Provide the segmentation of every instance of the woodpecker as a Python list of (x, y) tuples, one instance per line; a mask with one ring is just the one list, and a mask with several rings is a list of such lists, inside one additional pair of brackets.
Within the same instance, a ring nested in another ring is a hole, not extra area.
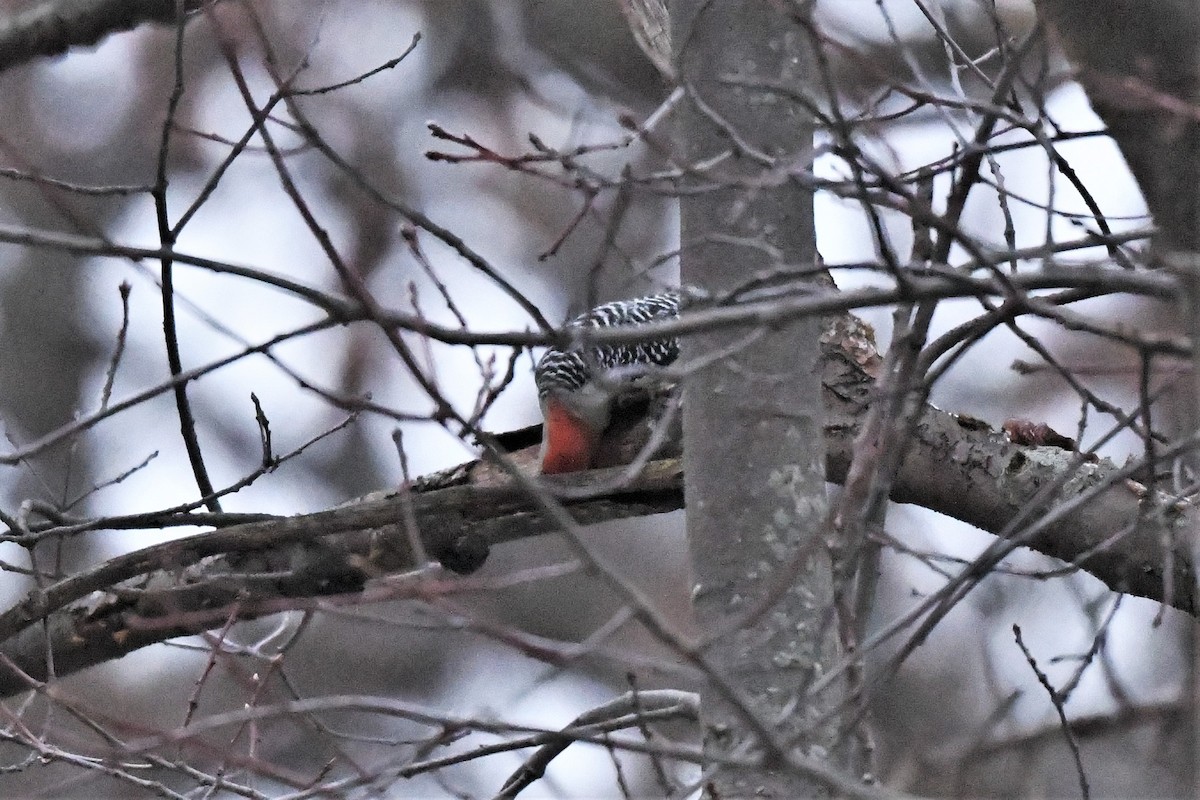
[[(542, 356), (535, 368), (535, 379), (543, 416), (542, 474), (555, 474), (589, 469), (599, 439), (612, 419), (613, 406), (629, 380), (647, 368), (669, 365), (679, 356), (678, 338), (671, 337), (630, 344), (582, 344), (563, 350), (552, 348)], [(566, 330), (579, 334), (587, 329), (639, 325), (678, 318), (682, 295), (675, 289), (657, 294), (600, 305), (570, 321)]]

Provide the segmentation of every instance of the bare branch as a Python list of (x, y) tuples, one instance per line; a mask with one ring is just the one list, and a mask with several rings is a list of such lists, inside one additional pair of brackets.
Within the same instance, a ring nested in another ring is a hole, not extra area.
[[(466, 572), (480, 567), (489, 547), (558, 530), (529, 493), (493, 465), (477, 461), (415, 481), (407, 500), (398, 490), (378, 493), (353, 504), (313, 514), (237, 524), (130, 553), (36, 591), (0, 615), (0, 651), (36, 679), (44, 678), (46, 646), (53, 647), (57, 674), (61, 676), (157, 642), (222, 626), (234, 606), (242, 619), (302, 606), (301, 599), (359, 591), (373, 578), (418, 567), (404, 521), (410, 512), (427, 551), (453, 569)], [(1018, 446), (980, 421), (927, 406), (917, 423), (914, 443), (893, 486), (892, 499), (922, 505), (994, 533), (1018, 536), (1021, 544), (1085, 569), (1117, 591), (1164, 600), (1162, 529), (1185, 530), (1200, 518), (1197, 508), (1158, 492), (1153, 495), (1127, 478), (1139, 465), (1120, 468), (1106, 460), (1091, 463), (1059, 448)], [(867, 328), (850, 317), (826, 328), (823, 357), (828, 477), (837, 483), (845, 480), (856, 436), (876, 388), (871, 373), (878, 362)], [(636, 480), (616, 487), (622, 466), (545, 480), (579, 524), (668, 512), (682, 507), (682, 467), (677, 457), (652, 462)], [(1190, 555), (1176, 553), (1172, 605), (1193, 613), (1195, 603)], [(634, 429), (614, 449), (636, 454), (652, 431)], [(27, 687), (12, 673), (0, 675), (0, 694), (9, 695)], [(518, 467), (533, 470), (537, 446), (512, 454)], [(1029, 518), (1036, 501), (1045, 511)], [(1157, 509), (1158, 517), (1146, 516), (1144, 508)], [(1034, 523), (1008, 529), (1024, 518)]]
[[(175, 20), (177, 7), (176, 0), (48, 0), (33, 8), (10, 16), (0, 22), (0, 72), (38, 57), (61, 55), (73, 47), (95, 45), (112, 34), (131, 30), (144, 23), (170, 23)], [(194, 11), (210, 0), (187, 0), (183, 5), (186, 11)]]

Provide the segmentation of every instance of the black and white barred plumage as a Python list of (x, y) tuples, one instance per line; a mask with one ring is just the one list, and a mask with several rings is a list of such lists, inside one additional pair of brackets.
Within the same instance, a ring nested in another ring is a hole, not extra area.
[[(631, 344), (599, 344), (564, 350), (553, 348), (546, 352), (535, 367), (535, 378), (540, 399), (552, 393), (560, 394), (577, 392), (592, 382), (597, 375), (637, 366), (667, 366), (679, 356), (679, 342), (676, 336)], [(675, 319), (679, 315), (681, 296), (678, 290), (669, 290), (654, 295), (606, 303), (578, 316), (568, 323), (568, 330), (633, 325)]]

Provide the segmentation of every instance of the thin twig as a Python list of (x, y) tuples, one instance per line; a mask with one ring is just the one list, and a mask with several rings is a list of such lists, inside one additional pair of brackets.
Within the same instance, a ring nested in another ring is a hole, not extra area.
[(1067, 716), (1062, 698), (1050, 682), (1049, 678), (1038, 666), (1036, 660), (1023, 641), (1020, 626), (1015, 623), (1012, 627), (1016, 643), (1022, 652), (1039, 682), (1046, 690), (1060, 721), (1060, 726), (1073, 758), (1083, 800), (1089, 800), (1090, 796), (1089, 785), (1082, 761), (1080, 748)]

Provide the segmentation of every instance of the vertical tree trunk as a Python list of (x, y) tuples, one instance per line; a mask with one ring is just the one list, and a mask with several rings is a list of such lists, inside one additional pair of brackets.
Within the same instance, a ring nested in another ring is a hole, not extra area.
[[(819, 320), (812, 319), (761, 332), (759, 338), (689, 375), (685, 382), (684, 415), (686, 515), (696, 586), (695, 605), (707, 655), (740, 694), (744, 705), (710, 688), (703, 696), (707, 743), (718, 752), (736, 751), (752, 739), (746, 707), (770, 728), (777, 742), (794, 742), (802, 753), (827, 755), (834, 751), (829, 725), (812, 725), (814, 718), (838, 699), (826, 694), (823, 704), (810, 704), (804, 692), (836, 655), (829, 556), (821, 537), (826, 507), (823, 468), (821, 385), (818, 372)], [(742, 284), (764, 270), (812, 268), (816, 256), (811, 191), (795, 182), (752, 188), (774, 164), (807, 168), (812, 154), (813, 123), (806, 109), (772, 90), (733, 85), (727, 80), (785, 82), (800, 90), (813, 71), (809, 38), (794, 16), (802, 5), (718, 0), (678, 0), (670, 6), (678, 76), (689, 94), (680, 124), (682, 150), (689, 166), (712, 164), (695, 184), (718, 183), (722, 188), (682, 194), (682, 283), (716, 293)], [(787, 768), (763, 770), (722, 770), (710, 784), (710, 791), (720, 797), (820, 797), (822, 789)], [(748, 330), (711, 332), (685, 340), (684, 362), (719, 351), (747, 338)], [(773, 591), (773, 604), (751, 613)]]

